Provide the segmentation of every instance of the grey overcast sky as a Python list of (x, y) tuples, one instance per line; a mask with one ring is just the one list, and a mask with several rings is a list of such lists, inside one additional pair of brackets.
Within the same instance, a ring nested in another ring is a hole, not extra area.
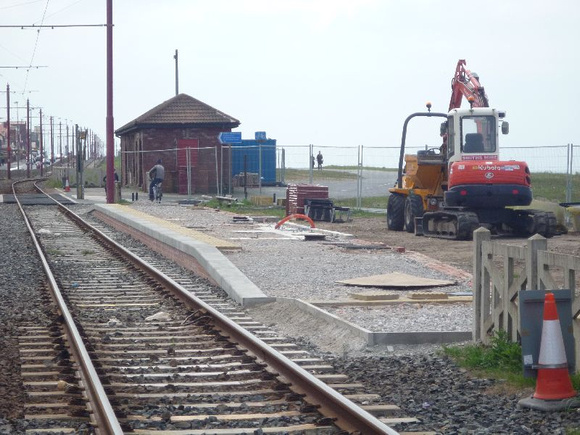
[[(114, 0), (114, 116), (116, 129), (175, 94), (174, 51), (179, 49), (179, 90), (240, 120), (243, 138), (254, 138), (254, 131), (265, 131), (281, 145), (398, 146), (403, 122), (410, 113), (423, 110), (426, 101), (433, 102), (433, 110), (446, 112), (450, 97), (450, 82), (458, 59), (466, 59), (468, 69), (478, 73), (493, 106), (505, 110), (512, 129), (503, 146), (542, 146), (580, 143), (579, 119), (580, 41), (580, 2), (576, 0), (488, 0), (479, 2), (448, 0)], [(32, 29), (0, 28), (0, 66), (15, 65), (48, 66), (36, 69), (0, 69), (3, 85), (10, 84), (12, 101), (23, 107), (28, 97), (32, 107), (42, 107), (44, 114), (92, 129), (105, 140), (106, 110), (106, 29), (102, 27), (79, 28)], [(101, 24), (106, 23), (106, 0), (0, 0), (0, 25)], [(432, 137), (430, 145), (438, 145), (439, 137)]]

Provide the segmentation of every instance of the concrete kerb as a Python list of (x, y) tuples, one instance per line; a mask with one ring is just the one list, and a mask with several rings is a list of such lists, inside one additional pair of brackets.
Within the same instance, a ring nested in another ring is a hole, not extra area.
[(347, 328), (367, 342), (367, 346), (386, 345), (406, 345), (429, 344), (438, 344), (468, 341), (472, 340), (472, 331), (439, 331), (417, 332), (398, 332), (394, 333), (382, 332), (373, 332), (352, 323), (344, 320), (313, 305), (300, 299), (276, 298), (276, 301), (282, 301), (293, 304), (301, 310), (326, 321)]
[(215, 247), (199, 241), (153, 223), (141, 217), (123, 213), (114, 205), (95, 204), (95, 210), (120, 222), (142, 233), (147, 236), (196, 259), (201, 266), (212, 279), (234, 300), (244, 306), (249, 306), (274, 301), (274, 298), (268, 297)]

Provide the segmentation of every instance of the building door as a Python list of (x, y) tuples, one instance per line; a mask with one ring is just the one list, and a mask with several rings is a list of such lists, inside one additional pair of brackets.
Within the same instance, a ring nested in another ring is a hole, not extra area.
[(198, 162), (199, 152), (199, 139), (182, 139), (177, 141), (177, 160), (178, 182), (178, 193), (183, 195), (193, 193), (195, 193), (195, 176)]

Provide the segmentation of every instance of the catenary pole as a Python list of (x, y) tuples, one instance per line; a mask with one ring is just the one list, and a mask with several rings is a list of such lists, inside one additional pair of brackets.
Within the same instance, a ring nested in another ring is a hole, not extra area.
[(107, 193), (107, 203), (114, 203), (114, 197), (115, 182), (114, 175), (114, 130), (113, 107), (113, 33), (112, 0), (107, 0), (107, 89), (107, 109), (106, 128), (107, 132), (106, 143), (106, 161), (107, 165), (106, 170), (107, 177), (106, 181)]
[(11, 129), (10, 122), (10, 88), (8, 84), (7, 85), (7, 141), (7, 159), (6, 163), (7, 167), (7, 179), (10, 180), (11, 178), (11, 137), (10, 133)]
[(30, 178), (31, 158), (30, 134), (30, 110), (29, 99), (27, 99), (27, 124), (26, 128), (27, 150), (27, 156), (26, 160), (27, 166), (27, 178)]

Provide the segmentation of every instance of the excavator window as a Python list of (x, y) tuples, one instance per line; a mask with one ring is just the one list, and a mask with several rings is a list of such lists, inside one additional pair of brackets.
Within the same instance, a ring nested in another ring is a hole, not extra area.
[(468, 153), (484, 153), (495, 152), (496, 148), (496, 143), (495, 120), (492, 116), (470, 116), (462, 118), (461, 129), (462, 127), (463, 147), (463, 152)]

